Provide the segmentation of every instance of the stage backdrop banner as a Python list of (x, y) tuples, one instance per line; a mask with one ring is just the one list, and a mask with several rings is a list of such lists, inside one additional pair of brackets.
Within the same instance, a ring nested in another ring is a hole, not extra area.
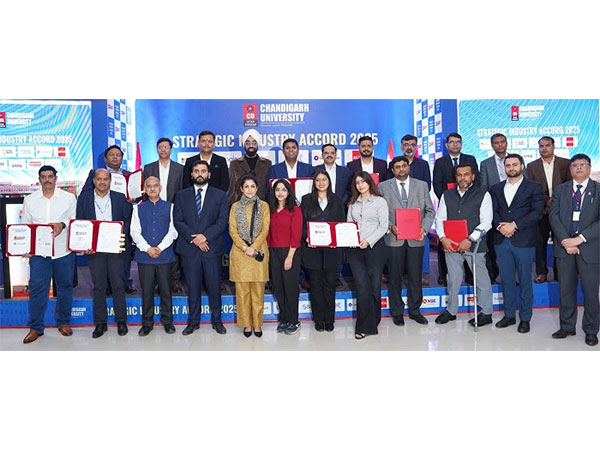
[(216, 135), (215, 153), (225, 156), (228, 161), (243, 155), (242, 133), (251, 128), (257, 129), (262, 135), (261, 150), (260, 154), (276, 163), (283, 161), (280, 144), (287, 138), (295, 138), (299, 143), (299, 160), (315, 165), (322, 164), (321, 145), (332, 142), (339, 149), (338, 164), (345, 164), (358, 156), (358, 139), (363, 135), (371, 135), (374, 141), (375, 156), (385, 160), (391, 138), (398, 153), (400, 152), (400, 137), (413, 131), (413, 100), (256, 100), (137, 100), (135, 105), (136, 125), (136, 138), (140, 145), (142, 163), (146, 164), (157, 160), (156, 143), (159, 138), (168, 136), (174, 143), (172, 159), (183, 163), (187, 157), (198, 153), (197, 142), (198, 133), (203, 130), (213, 131)]
[(29, 193), (37, 189), (39, 167), (51, 164), (58, 172), (57, 184), (61, 187), (73, 192), (85, 181), (92, 166), (91, 102), (55, 101), (0, 101), (0, 193)]
[(526, 164), (538, 158), (538, 141), (543, 135), (553, 137), (555, 141), (555, 155), (567, 158), (579, 153), (584, 153), (592, 159), (592, 171), (597, 171), (600, 166), (599, 145), (599, 101), (595, 99), (571, 100), (565, 99), (543, 100), (514, 100), (459, 100), (459, 131), (463, 138), (463, 152), (474, 155), (479, 162), (494, 154), (491, 144), (491, 136), (497, 133), (503, 133), (508, 139), (508, 151), (521, 154)]

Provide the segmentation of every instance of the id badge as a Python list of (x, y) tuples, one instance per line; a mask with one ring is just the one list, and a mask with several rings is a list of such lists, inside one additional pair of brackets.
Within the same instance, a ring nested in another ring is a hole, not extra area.
[(580, 211), (573, 211), (572, 220), (572, 221), (577, 222), (581, 221), (580, 220)]

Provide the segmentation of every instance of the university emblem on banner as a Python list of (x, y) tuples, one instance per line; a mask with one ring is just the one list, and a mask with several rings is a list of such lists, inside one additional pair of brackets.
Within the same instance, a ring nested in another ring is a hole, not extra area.
[(244, 127), (256, 127), (258, 124), (258, 108), (257, 104), (243, 104), (243, 121)]
[(6, 113), (2, 111), (0, 111), (0, 128), (5, 128), (6, 126)]
[(519, 119), (519, 106), (511, 106), (511, 120), (514, 121), (518, 121)]

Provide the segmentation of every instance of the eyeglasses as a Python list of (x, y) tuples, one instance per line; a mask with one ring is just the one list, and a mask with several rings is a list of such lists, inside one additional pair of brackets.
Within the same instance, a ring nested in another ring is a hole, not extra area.
[(462, 141), (458, 140), (453, 140), (455, 141), (448, 141), (447, 144), (450, 145), (455, 145), (462, 144)]
[(411, 147), (416, 148), (417, 146), (417, 144), (415, 143), (402, 143), (401, 145), (404, 147)]
[(586, 163), (583, 163), (579, 164), (571, 164), (571, 167), (576, 169), (588, 167), (587, 166), (590, 164)]

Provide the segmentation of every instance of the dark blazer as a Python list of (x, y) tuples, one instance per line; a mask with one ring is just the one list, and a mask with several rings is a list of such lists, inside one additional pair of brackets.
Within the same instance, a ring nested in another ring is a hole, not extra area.
[[(91, 169), (89, 173), (81, 192), (87, 191), (91, 191), (94, 189), (93, 178), (94, 173), (94, 169)], [(122, 169), (122, 173), (125, 175), (130, 173), (129, 171)], [(106, 166), (102, 167), (97, 167), (100, 168), (106, 168)]]
[(536, 243), (538, 228), (538, 221), (543, 217), (544, 204), (543, 195), (539, 183), (523, 178), (522, 182), (517, 191), (510, 206), (508, 206), (504, 194), (504, 190), (507, 180), (496, 184), (491, 187), (489, 191), (493, 202), (493, 219), (492, 224), (494, 244), (500, 244), (505, 238), (500, 232), (496, 230), (500, 222), (515, 222), (517, 226), (515, 233), (510, 239), (512, 244), (517, 247), (535, 247)]
[[(444, 156), (436, 160), (434, 165), (433, 180), (433, 188), (436, 195), (440, 200), (442, 193), (447, 190), (447, 184), (456, 182), (455, 172), (452, 159), (449, 153)], [(476, 159), (471, 155), (460, 153), (459, 156), (459, 164), (469, 164), (471, 167), (475, 175), (474, 186), (481, 187), (480, 176)]]
[(309, 216), (309, 205), (311, 201), (312, 194), (307, 194), (302, 197), (301, 208), (303, 217), (302, 240), (301, 238), (302, 247), (301, 254), (303, 266), (309, 269), (319, 269), (336, 267), (341, 263), (343, 252), (343, 248), (314, 248), (308, 247), (306, 240), (307, 236), (307, 221), (346, 222), (346, 216), (343, 203), (337, 195), (334, 195), (324, 210), (318, 209), (316, 215)]
[[(586, 263), (600, 264), (600, 184), (590, 179), (583, 197), (579, 225), (579, 233), (588, 241), (579, 245), (580, 255)], [(564, 239), (571, 237), (569, 231), (572, 215), (573, 181), (568, 181), (554, 188), (549, 218), (554, 237), (554, 256), (560, 259), (568, 255), (560, 243)], [(561, 281), (563, 275), (561, 271)]]
[[(221, 258), (225, 250), (223, 239), (223, 233), (228, 227), (228, 218), (229, 212), (226, 192), (209, 186), (204, 198), (200, 218), (197, 214), (195, 203), (195, 187), (186, 188), (179, 192), (175, 198), (173, 218), (175, 227), (179, 234), (176, 244), (175, 251), (185, 256), (190, 256), (199, 252), (207, 258)], [(193, 239), (192, 234), (200, 234), (204, 234), (207, 239), (209, 246), (209, 252), (202, 252), (198, 247), (191, 243)]]
[[(172, 160), (171, 159), (167, 187), (163, 186), (167, 193), (167, 201), (173, 202), (176, 193), (183, 188), (182, 184), (184, 167), (180, 164)], [(159, 161), (155, 161), (144, 166), (143, 170), (145, 179), (151, 176), (156, 177), (160, 179)]]
[[(266, 197), (269, 198), (270, 186), (270, 179), (288, 178), (287, 167), (286, 162), (282, 162), (271, 166), (267, 175), (266, 184)], [(313, 166), (307, 164), (297, 160), (297, 171), (296, 178), (312, 177), (314, 170)]]
[[(124, 232), (126, 239), (126, 247), (129, 247), (131, 241), (130, 232), (130, 228), (132, 213), (132, 206), (123, 194), (113, 191), (109, 191), (111, 205), (112, 221), (124, 221)], [(94, 190), (82, 191), (77, 199), (76, 214), (76, 219), (83, 219), (96, 220), (96, 214), (94, 200)]]
[[(342, 200), (343, 205), (346, 205), (349, 199), (349, 188), (350, 184), (351, 176), (350, 172), (347, 167), (341, 166), (336, 164), (336, 175), (335, 192), (338, 197)], [(321, 169), (326, 171), (325, 165), (314, 166), (314, 171)]]
[[(379, 174), (379, 182), (385, 181), (387, 178), (387, 164), (385, 160), (373, 157), (373, 168), (374, 172)], [(355, 173), (361, 171), (362, 169), (361, 159), (359, 158), (349, 162), (346, 165), (349, 170), (351, 175), (351, 180)]]
[[(219, 189), (226, 192), (229, 186), (229, 173), (226, 159), (219, 155), (213, 153), (209, 167), (211, 175), (210, 174), (209, 186)], [(193, 164), (200, 159), (200, 154), (187, 158), (183, 170), (183, 188), (187, 188), (192, 186), (191, 175)]]
[[(231, 160), (230, 169), (230, 180), (228, 192), (228, 201), (230, 206), (235, 202), (239, 200), (241, 196), (241, 192), (238, 185), (239, 181), (242, 177), (244, 175), (251, 172), (250, 168), (244, 156)], [(258, 190), (257, 194), (261, 200), (266, 200), (266, 195), (265, 191), (267, 176), (272, 164), (271, 160), (257, 156), (258, 159), (253, 173), (256, 176), (258, 184)]]
[[(532, 180), (536, 181), (541, 184), (542, 189), (548, 214), (549, 211), (551, 199), (549, 195), (549, 189), (544, 171), (542, 158), (540, 158), (527, 165), (527, 177)], [(570, 160), (556, 156), (555, 159), (552, 177), (552, 185), (555, 188), (567, 181), (572, 179), (570, 172)]]

